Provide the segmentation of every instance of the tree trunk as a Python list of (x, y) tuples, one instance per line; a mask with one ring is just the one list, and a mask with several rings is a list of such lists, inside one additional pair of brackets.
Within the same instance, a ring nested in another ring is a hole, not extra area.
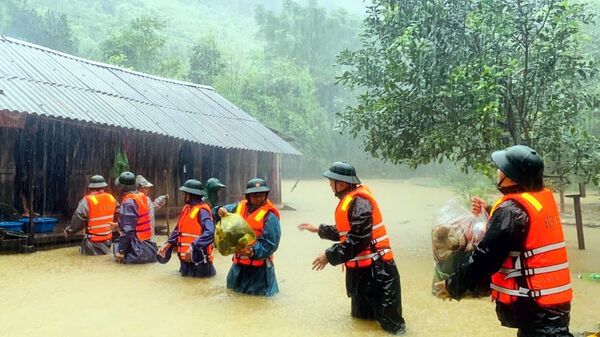
[(507, 90), (507, 94), (505, 98), (507, 109), (507, 127), (513, 142), (513, 146), (521, 143), (521, 141), (518, 124), (517, 120), (515, 117), (513, 106), (510, 100), (511, 95), (510, 94), (510, 86)]

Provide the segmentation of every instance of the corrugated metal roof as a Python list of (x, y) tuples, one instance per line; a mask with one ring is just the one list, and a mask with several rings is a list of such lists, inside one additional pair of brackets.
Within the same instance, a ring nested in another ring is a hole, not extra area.
[(297, 150), (255, 119), (225, 99), (209, 87), (157, 77), (83, 59), (11, 38), (0, 36), (0, 88), (4, 92), (0, 97), (0, 109), (79, 121), (110, 127), (118, 127), (172, 137), (211, 146), (298, 155)]

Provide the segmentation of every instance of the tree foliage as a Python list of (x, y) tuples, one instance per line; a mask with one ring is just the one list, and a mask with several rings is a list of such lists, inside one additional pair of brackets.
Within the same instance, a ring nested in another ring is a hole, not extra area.
[(596, 65), (582, 53), (580, 27), (591, 20), (583, 5), (566, 0), (433, 0), (421, 1), (399, 0), (373, 0), (369, 7), (360, 50), (341, 52), (338, 63), (351, 68), (338, 79), (350, 88), (363, 90), (358, 103), (342, 113), (343, 125), (354, 137), (365, 131), (365, 148), (374, 155), (398, 163), (407, 163), (415, 167), (433, 161), (448, 160), (462, 164), (464, 168), (484, 169), (491, 151), (514, 144), (528, 144), (544, 154), (550, 171), (585, 170), (594, 159), (589, 154), (596, 151), (594, 136), (576, 130), (582, 112), (597, 104), (598, 95), (585, 89), (586, 82), (596, 73)]
[(164, 46), (166, 41), (163, 33), (166, 26), (165, 22), (155, 17), (149, 16), (142, 16), (132, 20), (129, 25), (112, 33), (110, 37), (101, 43), (101, 47), (104, 60), (110, 63), (144, 72), (157, 73), (160, 67), (160, 51)]
[(326, 116), (325, 112), (320, 106), (315, 96), (315, 89), (313, 81), (308, 70), (285, 59), (273, 60), (268, 67), (264, 66), (264, 60), (260, 57), (255, 57), (253, 63), (247, 68), (231, 71), (217, 80), (215, 86), (219, 92), (237, 105), (269, 127), (276, 129), (291, 137), (293, 142), (310, 158), (322, 157), (329, 145), (326, 125), (323, 121)]
[(265, 41), (264, 52), (266, 58), (286, 58), (303, 67), (308, 67), (317, 87), (317, 94), (321, 105), (329, 112), (329, 120), (333, 126), (334, 113), (344, 108), (349, 96), (344, 88), (335, 83), (336, 70), (334, 66), (337, 54), (347, 48), (354, 48), (359, 46), (359, 35), (360, 21), (343, 9), (328, 11), (319, 5), (316, 0), (311, 0), (304, 6), (294, 1), (287, 0), (283, 3), (281, 12), (267, 10), (262, 6), (257, 7), (255, 16), (259, 29), (258, 36)]
[(48, 10), (43, 14), (39, 14), (37, 11), (26, 6), (26, 2), (17, 0), (7, 0), (0, 9), (0, 13), (7, 17), (0, 20), (2, 33), (12, 37), (22, 39), (35, 44), (39, 44), (49, 48), (72, 54), (76, 54), (78, 50), (78, 41), (73, 35), (69, 20), (66, 15), (58, 12)]
[(190, 68), (188, 76), (191, 81), (195, 83), (207, 85), (212, 85), (216, 77), (220, 75), (224, 72), (225, 64), (222, 59), (222, 55), (213, 37), (205, 37), (193, 45), (189, 61), (190, 63)]

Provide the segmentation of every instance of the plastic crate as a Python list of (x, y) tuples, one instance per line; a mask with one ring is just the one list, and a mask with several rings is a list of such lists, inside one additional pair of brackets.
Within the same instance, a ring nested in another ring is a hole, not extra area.
[(0, 222), (0, 227), (9, 231), (23, 231), (23, 223), (19, 222)]
[[(37, 233), (46, 233), (53, 232), (54, 228), (57, 223), (58, 219), (54, 218), (46, 217), (38, 217), (33, 219), (34, 221), (34, 225), (35, 229), (33, 230)], [(26, 228), (26, 226), (29, 221), (29, 218), (22, 218), (18, 220), (23, 226), (24, 231)]]

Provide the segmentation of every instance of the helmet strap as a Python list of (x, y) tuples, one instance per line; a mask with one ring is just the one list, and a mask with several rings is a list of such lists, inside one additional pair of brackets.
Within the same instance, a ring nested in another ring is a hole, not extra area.
[(507, 186), (502, 186), (502, 184), (507, 177), (505, 175), (496, 185), (497, 189), (500, 193), (504, 195), (508, 194), (515, 193), (522, 191), (523, 189), (521, 186), (515, 183), (515, 184)]
[(502, 187), (502, 183), (505, 181), (506, 177), (505, 175), (501, 180), (496, 183), (496, 186), (499, 191)]

